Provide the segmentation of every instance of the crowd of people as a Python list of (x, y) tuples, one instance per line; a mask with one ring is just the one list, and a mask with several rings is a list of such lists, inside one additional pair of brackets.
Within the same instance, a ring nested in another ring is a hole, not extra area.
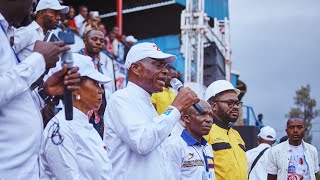
[[(295, 117), (288, 119), (286, 130), (289, 139), (274, 146), (276, 135), (274, 129), (268, 126), (262, 128), (258, 136), (260, 146), (246, 152), (245, 143), (240, 135), (231, 125), (238, 119), (242, 103), (238, 98), (240, 92), (229, 81), (219, 80), (210, 84), (203, 97), (188, 87), (174, 89), (169, 82), (174, 78), (178, 78), (179, 74), (172, 65), (177, 56), (162, 52), (156, 44), (147, 42), (134, 45), (136, 41), (135, 37), (121, 35), (119, 40), (116, 26), (107, 36), (102, 24), (97, 23), (97, 12), (88, 13), (88, 8), (80, 6), (80, 14), (76, 16), (72, 7), (64, 6), (56, 0), (41, 0), (37, 3), (31, 0), (0, 0), (0, 39), (4, 41), (0, 47), (0, 163), (0, 179), (30, 179), (67, 180), (75, 179), (98, 180), (141, 180), (145, 179), (170, 180), (224, 179), (228, 180), (263, 179), (315, 179), (315, 175), (319, 170), (317, 149), (303, 140), (305, 130), (303, 118)], [(73, 120), (67, 120), (62, 105), (65, 101), (62, 96), (66, 91), (71, 92), (73, 100)], [(60, 22), (64, 33), (56, 34), (65, 41), (43, 42), (46, 32), (57, 28)], [(76, 41), (67, 35), (71, 31), (82, 36), (84, 46), (71, 54), (72, 48), (65, 43)], [(69, 67), (61, 61), (60, 55), (70, 53), (73, 60), (73, 68)], [(125, 38), (132, 42), (129, 49), (125, 50)], [(30, 11), (33, 5), (35, 10), (35, 17)], [(65, 19), (61, 19), (61, 14), (68, 14)]]

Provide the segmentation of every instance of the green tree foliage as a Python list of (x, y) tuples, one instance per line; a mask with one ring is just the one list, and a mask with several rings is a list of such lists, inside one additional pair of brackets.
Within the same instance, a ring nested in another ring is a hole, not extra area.
[(306, 142), (311, 143), (312, 139), (312, 135), (310, 131), (312, 127), (312, 120), (316, 118), (320, 113), (320, 109), (315, 109), (316, 105), (316, 100), (310, 97), (310, 93), (311, 89), (309, 84), (305, 86), (300, 87), (302, 88), (296, 91), (296, 95), (294, 98), (294, 103), (295, 107), (290, 108), (290, 110), (286, 117), (300, 117), (304, 119), (305, 123), (306, 131), (304, 139)]

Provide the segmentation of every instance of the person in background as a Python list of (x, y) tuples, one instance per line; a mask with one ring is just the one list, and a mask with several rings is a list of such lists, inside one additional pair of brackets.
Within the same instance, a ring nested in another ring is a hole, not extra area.
[(240, 107), (241, 108), (243, 103), (239, 101), (238, 96), (240, 94), (240, 90), (234, 88), (232, 84), (228, 81), (224, 80), (218, 80), (211, 83), (205, 92), (205, 100), (211, 105), (213, 113), (213, 125), (209, 134), (205, 138), (207, 139), (208, 143), (212, 145), (214, 158), (216, 180), (228, 180), (232, 179), (243, 180), (247, 180), (248, 176), (247, 167), (247, 161), (245, 151), (245, 144), (239, 133), (231, 127), (231, 123), (235, 123), (239, 116)]
[(114, 49), (113, 42), (116, 38), (116, 34), (112, 31), (111, 30), (108, 34), (108, 36), (104, 39), (106, 40), (105, 45), (105, 49), (107, 52), (115, 57), (116, 57), (114, 53), (113, 47)]
[(199, 100), (195, 93), (188, 88), (181, 88), (173, 103), (167, 109), (163, 114), (158, 115), (154, 107), (150, 102), (151, 94), (162, 91), (167, 77), (168, 71), (165, 67), (165, 63), (171, 63), (177, 59), (174, 55), (164, 53), (153, 43), (141, 43), (132, 47), (127, 56), (126, 67), (128, 71), (129, 82), (126, 88), (116, 91), (109, 99), (105, 115), (105, 122), (104, 141), (112, 162), (113, 172), (112, 179), (116, 180), (137, 179), (146, 179), (165, 180), (168, 178), (165, 166), (166, 166), (164, 141), (169, 135), (173, 128), (180, 118), (180, 112), (183, 112), (193, 104), (198, 102)]
[(319, 171), (319, 162), (317, 149), (312, 145), (305, 142), (303, 140), (305, 134), (305, 130), (304, 119), (297, 117), (290, 117), (287, 122), (286, 132), (288, 137), (288, 140), (275, 146), (270, 149), (268, 156), (268, 164), (267, 168), (268, 176), (268, 180), (284, 179), (293, 180), (316, 180), (316, 175)]
[[(30, 11), (32, 4), (32, 0), (21, 0), (17, 1), (7, 0), (0, 0), (0, 39), (2, 40), (0, 48), (0, 80), (1, 84), (0, 89), (0, 151), (0, 179), (26, 179), (39, 180), (39, 166), (38, 161), (43, 127), (40, 109), (33, 100), (30, 87), (44, 72), (47, 67), (54, 66), (58, 60), (58, 55), (69, 50), (69, 47), (64, 45), (63, 42), (44, 42), (36, 41), (34, 47), (34, 52), (29, 55), (23, 62), (19, 60), (12, 49), (9, 40), (13, 34), (13, 30), (11, 26), (20, 27), (24, 19), (30, 15)], [(54, 74), (42, 84), (38, 92), (44, 92), (43, 96), (38, 96), (45, 99), (48, 96), (54, 96), (63, 94), (65, 85), (69, 91), (77, 90), (78, 86), (76, 85), (80, 80), (77, 66), (68, 71), (65, 65), (62, 70)]]
[(171, 88), (171, 86), (170, 82), (173, 78), (177, 78), (178, 74), (175, 68), (171, 65), (167, 65), (166, 67), (169, 73), (168, 72), (168, 76), (165, 82), (165, 85), (162, 92), (154, 93), (152, 94), (151, 101), (157, 111), (159, 115), (163, 113), (169, 105), (171, 105), (175, 98), (177, 92)]
[(260, 130), (263, 126), (264, 127), (262, 120), (263, 118), (263, 114), (258, 114), (258, 120), (256, 122), (256, 126), (259, 127)]
[(101, 52), (104, 46), (104, 37), (102, 32), (98, 30), (90, 30), (85, 34), (84, 39), (85, 48), (82, 49), (78, 52), (83, 55), (91, 57), (92, 64), (94, 64), (96, 69), (101, 73), (111, 78), (111, 82), (107, 84), (101, 85), (105, 93), (102, 96), (102, 104), (98, 110), (91, 110), (87, 112), (89, 119), (89, 121), (99, 133), (102, 138), (104, 127), (103, 122), (104, 114), (107, 102), (108, 97), (115, 91), (115, 77), (113, 69), (113, 62), (108, 56)]
[(126, 43), (125, 43), (126, 45), (124, 51), (124, 61), (125, 63), (126, 59), (127, 54), (131, 48), (138, 40), (133, 37), (135, 36), (130, 35), (126, 37)]
[(107, 32), (105, 26), (101, 21), (98, 26), (98, 30), (100, 30), (103, 34), (105, 38), (107, 34)]
[(91, 11), (89, 15), (84, 23), (81, 28), (79, 32), (80, 34), (80, 36), (82, 36), (87, 32), (90, 30), (94, 29), (97, 30), (100, 23), (99, 13), (96, 11)]
[(121, 36), (119, 27), (115, 26), (114, 26), (111, 31), (115, 34), (116, 37), (115, 38), (112, 42), (113, 48), (113, 53), (111, 53), (118, 57), (118, 51), (120, 36)]
[(124, 63), (125, 48), (126, 46), (126, 35), (122, 34), (119, 41), (118, 46), (118, 61), (122, 63)]
[(186, 129), (182, 131), (181, 135), (177, 136), (171, 136), (167, 139), (168, 141), (166, 146), (167, 164), (168, 177), (171, 177), (168, 179), (183, 180), (197, 180), (202, 179), (215, 180), (213, 159), (212, 148), (203, 137), (208, 134), (211, 128), (212, 124), (212, 110), (209, 104), (205, 101), (201, 100), (199, 104), (204, 108), (205, 112), (201, 114), (192, 107), (190, 107), (185, 111), (181, 115), (181, 119), (184, 123)]
[(74, 10), (73, 6), (69, 6), (69, 12), (66, 18), (67, 19), (69, 20), (69, 27), (74, 33), (79, 34), (75, 21), (75, 8)]
[[(61, 19), (60, 13), (64, 14), (68, 13), (70, 7), (61, 5), (57, 0), (40, 0), (36, 7), (36, 20), (29, 25), (25, 27), (21, 27), (16, 30), (14, 34), (14, 43), (13, 48), (18, 58), (23, 62), (29, 55), (33, 53), (34, 46), (36, 41), (43, 41), (46, 33), (50, 30), (56, 29)], [(52, 98), (45, 100), (48, 102), (43, 102), (42, 99), (37, 97), (38, 93), (32, 91), (33, 98), (38, 106), (42, 107), (41, 112), (44, 124), (44, 125), (54, 116), (55, 112), (54, 108), (59, 102), (60, 97), (56, 96)], [(40, 85), (51, 75), (55, 72), (49, 70), (57, 65), (53, 66), (48, 68), (42, 76), (36, 81), (32, 84), (31, 89), (36, 89)], [(61, 70), (60, 63), (59, 60), (58, 66), (60, 67), (57, 71)]]
[(249, 172), (248, 177), (249, 180), (264, 180), (267, 178), (268, 174), (266, 170), (266, 168), (268, 164), (268, 154), (271, 147), (275, 142), (276, 137), (276, 133), (274, 129), (270, 126), (266, 126), (260, 129), (260, 133), (258, 135), (259, 146), (248, 151), (246, 153), (247, 158), (248, 162), (248, 168)]
[(74, 17), (75, 23), (78, 30), (79, 33), (82, 26), (87, 18), (88, 14), (88, 10), (86, 6), (80, 6), (79, 9), (79, 13), (78, 15)]
[(73, 120), (66, 120), (65, 117), (64, 111), (61, 111), (50, 120), (44, 131), (41, 145), (40, 158), (40, 162), (41, 168), (40, 173), (41, 179), (79, 179), (94, 180), (98, 179), (111, 180), (111, 165), (104, 143), (99, 135), (92, 125), (88, 122), (87, 112), (91, 110), (98, 110), (102, 102), (102, 98), (103, 90), (99, 84), (110, 82), (111, 79), (96, 70), (90, 58), (79, 54), (73, 54), (74, 65), (78, 67), (81, 78), (78, 90), (73, 92)]
[(19, 28), (15, 31), (14, 36), (14, 43), (13, 48), (19, 59), (23, 61), (27, 57), (33, 52), (35, 42), (38, 40), (43, 41), (44, 38), (47, 31), (52, 30), (57, 28), (61, 18), (60, 13), (66, 14), (69, 10), (69, 6), (63, 6), (56, 0), (40, 0), (36, 8), (36, 21), (33, 21), (29, 26)]

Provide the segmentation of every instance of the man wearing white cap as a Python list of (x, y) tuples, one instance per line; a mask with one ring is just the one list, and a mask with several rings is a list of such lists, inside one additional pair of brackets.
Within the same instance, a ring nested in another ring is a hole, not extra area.
[(195, 103), (200, 100), (193, 91), (188, 88), (182, 88), (173, 102), (162, 115), (158, 115), (150, 100), (151, 94), (162, 91), (169, 71), (165, 67), (165, 63), (171, 63), (177, 59), (174, 55), (164, 53), (153, 43), (141, 43), (132, 47), (127, 56), (126, 67), (128, 71), (129, 82), (126, 88), (116, 91), (110, 98), (107, 107), (104, 120), (105, 122), (104, 141), (112, 163), (113, 171), (113, 175), (112, 179), (119, 180), (138, 179), (136, 180), (149, 179), (164, 180), (168, 179), (166, 171), (164, 142), (180, 118), (180, 112), (182, 112)]
[(69, 12), (69, 6), (61, 6), (58, 0), (40, 0), (36, 8), (36, 21), (34, 21), (29, 25), (25, 27), (22, 27), (16, 30), (14, 34), (14, 43), (13, 47), (19, 59), (22, 61), (27, 57), (33, 52), (35, 42), (38, 40), (43, 41), (44, 38), (47, 31), (50, 30), (56, 29), (60, 20), (60, 13), (65, 14)]
[(258, 135), (259, 146), (248, 151), (246, 153), (247, 158), (248, 162), (248, 172), (249, 170), (248, 178), (252, 180), (264, 180), (267, 178), (268, 174), (266, 170), (268, 163), (268, 154), (271, 147), (274, 143), (276, 138), (276, 134), (275, 130), (271, 127), (270, 126), (266, 126), (262, 128), (261, 128), (260, 132)]
[(205, 137), (212, 146), (214, 157), (215, 170), (216, 180), (224, 179), (229, 180), (229, 179), (246, 180), (247, 178), (247, 161), (245, 153), (245, 144), (238, 132), (231, 127), (231, 123), (235, 122), (238, 118), (240, 109), (243, 103), (238, 100), (238, 95), (240, 94), (240, 90), (234, 88), (232, 84), (225, 80), (218, 80), (209, 85), (205, 93), (205, 99), (211, 105), (213, 113), (213, 125), (209, 134)]

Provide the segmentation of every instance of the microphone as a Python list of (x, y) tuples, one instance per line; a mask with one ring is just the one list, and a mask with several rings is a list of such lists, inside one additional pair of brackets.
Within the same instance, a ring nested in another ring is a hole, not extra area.
[[(64, 102), (65, 116), (66, 120), (73, 120), (73, 101), (72, 92), (67, 89), (67, 86), (64, 86)], [(67, 69), (70, 70), (73, 66), (73, 59), (72, 52), (68, 51), (64, 53), (63, 52), (61, 59), (61, 61), (62, 65), (67, 64)]]
[[(172, 88), (178, 91), (183, 87), (183, 86), (182, 82), (177, 79), (178, 78), (173, 78), (170, 82), (170, 86), (171, 84)], [(197, 103), (195, 103), (194, 105), (193, 103), (193, 107), (198, 111), (198, 113), (202, 115), (202, 113), (203, 115), (205, 111), (201, 105)]]

